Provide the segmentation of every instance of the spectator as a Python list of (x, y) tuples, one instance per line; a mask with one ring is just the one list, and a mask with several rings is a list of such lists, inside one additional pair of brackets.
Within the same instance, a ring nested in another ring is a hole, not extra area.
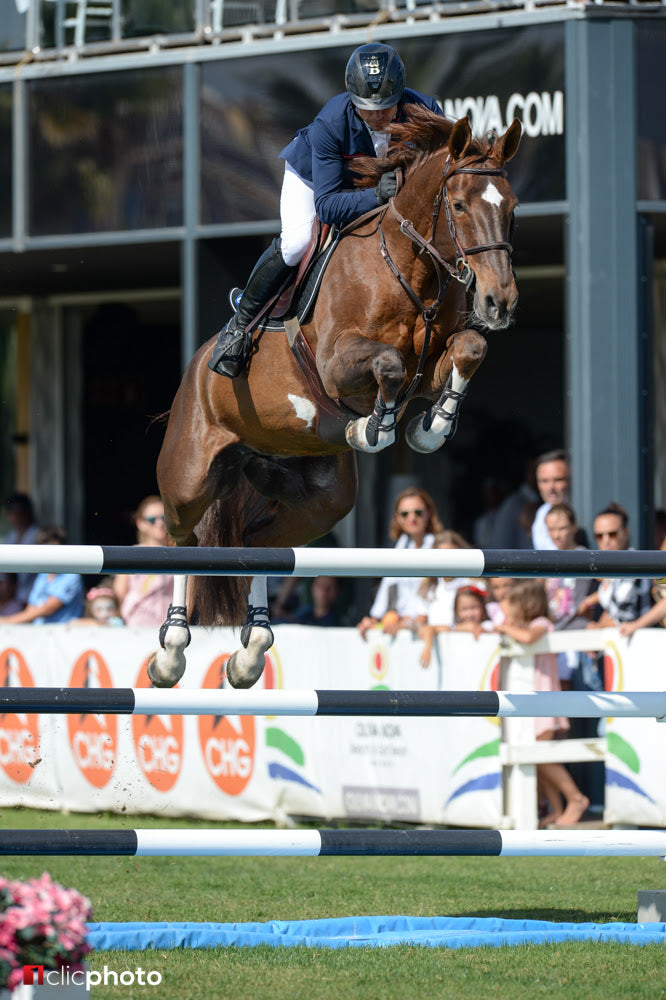
[[(598, 587), (596, 581), (588, 578), (550, 578), (545, 581), (550, 616), (556, 630), (586, 628), (590, 616), (583, 613), (579, 610), (580, 603)], [(585, 547), (576, 543), (578, 527), (575, 512), (568, 503), (562, 502), (553, 505), (546, 514), (545, 523), (551, 539), (559, 551), (581, 550)], [(558, 653), (558, 668), (562, 689), (570, 689), (599, 690), (601, 685), (595, 682), (592, 687), (581, 678), (588, 673), (589, 659), (587, 653)], [(574, 673), (578, 679), (576, 684), (571, 684)]]
[(488, 579), (487, 583), (488, 589), (488, 599), (486, 605), (486, 610), (490, 621), (494, 624), (504, 621), (505, 613), (504, 615), (503, 604), (507, 597), (511, 587), (514, 582), (513, 578), (505, 577), (493, 577)]
[[(5, 544), (36, 544), (36, 537), (39, 529), (35, 519), (33, 503), (30, 497), (26, 493), (15, 492), (8, 497), (5, 504), (7, 516), (11, 528), (5, 539)], [(37, 574), (21, 572), (17, 574), (18, 578), (16, 596), (22, 607), (26, 606)]]
[[(531, 645), (552, 630), (553, 626), (548, 617), (548, 602), (544, 586), (538, 580), (517, 580), (513, 584), (504, 603), (505, 621), (495, 626), (495, 631), (525, 645)], [(537, 765), (537, 779), (550, 810), (543, 820), (542, 825), (568, 826), (578, 822), (589, 806), (589, 799), (580, 790), (565, 767), (561, 763), (551, 762)], [(555, 691), (560, 690), (556, 656), (550, 652), (534, 655), (535, 676), (534, 687), (536, 691)], [(536, 740), (544, 741), (553, 739), (569, 731), (568, 720), (560, 717), (535, 719)], [(566, 806), (561, 808), (563, 798)]]
[[(447, 578), (423, 578), (418, 591), (417, 622), (418, 627), (426, 624), (451, 628), (454, 623), (454, 605), (456, 593), (459, 587), (473, 585), (473, 580), (466, 578), (451, 577)], [(451, 530), (440, 531), (435, 537), (433, 548), (450, 550), (469, 549), (471, 545), (458, 533)]]
[[(588, 624), (588, 628), (618, 626), (638, 620), (651, 609), (651, 582), (646, 579), (619, 578), (602, 580), (597, 591), (583, 599), (579, 606), (580, 613), (584, 614), (593, 610), (598, 606), (602, 609), (599, 619)], [(612, 502), (594, 518), (594, 536), (599, 549), (603, 551), (621, 551), (630, 549), (629, 517), (624, 507), (618, 503)]]
[[(402, 491), (396, 499), (389, 534), (396, 543), (395, 548), (432, 548), (436, 533), (442, 531), (442, 526), (433, 501), (429, 494), (419, 487), (412, 486)], [(369, 613), (356, 625), (364, 640), (369, 630), (377, 625), (391, 612), (384, 625), (384, 632), (394, 636), (403, 625), (414, 621), (419, 604), (417, 597), (422, 578), (389, 577), (382, 580)]]
[(542, 454), (536, 461), (536, 485), (542, 501), (535, 514), (531, 532), (533, 545), (536, 550), (554, 550), (556, 546), (546, 528), (545, 517), (552, 505), (557, 503), (568, 502), (570, 486), (570, 467), (568, 455), (564, 450), (555, 450)]
[[(173, 595), (173, 576), (161, 574), (137, 574), (135, 575), (117, 575), (113, 581), (113, 589), (120, 603), (121, 615), (126, 625), (147, 626), (159, 626), (165, 621)], [(149, 495), (141, 501), (133, 517), (137, 532), (137, 545), (142, 546), (163, 546), (167, 544), (168, 538), (165, 523), (163, 502), (159, 496)]]
[(483, 480), (482, 489), (484, 508), (483, 513), (476, 518), (473, 525), (472, 536), (474, 545), (482, 549), (490, 548), (495, 524), (498, 517), (501, 505), (507, 494), (508, 490), (505, 482), (500, 478), (493, 476), (488, 476)]
[(454, 601), (454, 623), (450, 628), (446, 626), (422, 625), (419, 631), (419, 637), (424, 640), (424, 647), (420, 656), (419, 661), (425, 669), (429, 666), (432, 654), (432, 648), (435, 636), (440, 632), (451, 631), (471, 632), (477, 638), (485, 631), (492, 631), (492, 625), (487, 617), (486, 608), (486, 594), (476, 586), (468, 585), (462, 585), (456, 591)]
[(99, 585), (91, 588), (86, 595), (86, 603), (83, 617), (69, 624), (83, 624), (107, 626), (121, 626), (125, 624), (120, 614), (120, 606), (118, 598), (113, 589), (113, 578), (101, 581)]
[(500, 504), (494, 516), (488, 547), (495, 549), (532, 549), (531, 528), (532, 522), (540, 501), (536, 486), (534, 460), (530, 459), (525, 468), (524, 481), (516, 490), (508, 495)]
[[(666, 578), (655, 579), (652, 591), (652, 597), (655, 603), (639, 617), (632, 621), (622, 623), (619, 627), (620, 634), (629, 638), (640, 628), (656, 626), (666, 626)], [(659, 545), (661, 551), (666, 550), (666, 536)]]
[(11, 615), (21, 610), (25, 606), (16, 597), (18, 574), (14, 573), (0, 573), (0, 617)]
[[(17, 613), (3, 617), (3, 624), (22, 624), (26, 623), (47, 624), (66, 622), (80, 617), (83, 607), (83, 580), (78, 574), (55, 573), (39, 573), (30, 593), (26, 607)], [(35, 541), (37, 545), (66, 544), (66, 535), (65, 530), (55, 524), (38, 531)]]
[(300, 624), (323, 626), (340, 626), (340, 616), (337, 604), (340, 594), (339, 582), (336, 577), (328, 576), (319, 576), (314, 578), (311, 589), (312, 603), (295, 612), (295, 621)]

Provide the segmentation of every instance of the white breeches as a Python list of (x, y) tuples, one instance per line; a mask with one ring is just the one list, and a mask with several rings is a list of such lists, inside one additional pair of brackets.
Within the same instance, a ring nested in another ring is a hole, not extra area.
[(286, 163), (280, 202), (281, 228), (281, 251), (285, 263), (290, 266), (296, 265), (302, 258), (310, 242), (315, 215), (314, 192), (287, 163)]

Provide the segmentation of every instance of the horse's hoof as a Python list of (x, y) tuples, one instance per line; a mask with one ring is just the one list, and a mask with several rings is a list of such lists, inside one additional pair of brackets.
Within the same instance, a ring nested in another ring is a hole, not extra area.
[(184, 674), (186, 665), (185, 657), (181, 649), (167, 660), (167, 650), (159, 649), (150, 656), (147, 662), (147, 672), (152, 685), (157, 688), (170, 688), (175, 686)]
[(449, 440), (450, 434), (443, 435), (435, 433), (431, 430), (426, 432), (422, 427), (423, 415), (421, 414), (410, 421), (405, 432), (405, 440), (409, 447), (417, 453), (426, 454), (430, 454), (436, 451), (440, 448)]
[(379, 431), (377, 443), (373, 446), (368, 443), (366, 436), (366, 428), (369, 418), (360, 418), (348, 423), (345, 429), (345, 438), (349, 446), (356, 450), (366, 453), (373, 454), (381, 451), (393, 444), (396, 439), (395, 431)]
[(263, 673), (265, 665), (265, 658), (262, 654), (261, 663), (256, 663), (248, 664), (244, 667), (241, 662), (240, 651), (233, 653), (228, 661), (226, 667), (227, 679), (232, 688), (239, 689), (246, 689), (251, 687), (259, 680)]

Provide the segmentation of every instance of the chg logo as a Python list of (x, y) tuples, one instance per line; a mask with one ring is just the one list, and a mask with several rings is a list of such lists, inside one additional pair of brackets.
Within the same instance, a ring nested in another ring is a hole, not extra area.
[[(256, 728), (254, 716), (229, 715), (225, 716), (202, 716), (198, 720), (200, 744), (206, 768), (211, 777), (223, 793), (233, 796), (240, 794), (247, 785), (253, 773), (256, 737)], [(202, 688), (222, 688), (226, 677), (226, 666), (230, 654), (224, 654), (214, 660), (203, 679)]]
[[(132, 732), (136, 757), (142, 772), (149, 783), (160, 792), (167, 792), (174, 786), (180, 773), (183, 759), (184, 735), (184, 724), (182, 716), (163, 715), (132, 715)], [(135, 686), (141, 688), (151, 687), (147, 671), (148, 658), (142, 665)]]
[[(102, 788), (111, 780), (117, 755), (117, 718), (113, 715), (83, 713), (79, 715), (68, 715), (67, 722), (70, 743), (75, 762), (88, 782), (97, 788)], [(88, 650), (80, 655), (74, 666), (70, 680), (70, 687), (89, 688), (109, 688), (113, 686), (108, 666), (102, 656), (94, 650)]]
[[(23, 784), (27, 783), (32, 775), (39, 756), (39, 716), (35, 713), (8, 713), (0, 713), (0, 765), (9, 778), (16, 783)], [(0, 652), (0, 687), (17, 687), (30, 688), (34, 686), (32, 675), (23, 656), (18, 650), (10, 648)]]

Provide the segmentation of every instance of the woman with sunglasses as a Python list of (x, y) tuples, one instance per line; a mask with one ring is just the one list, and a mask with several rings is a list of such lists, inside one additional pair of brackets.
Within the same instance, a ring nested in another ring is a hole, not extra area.
[[(160, 626), (165, 620), (173, 595), (173, 575), (147, 574), (123, 575), (114, 577), (113, 588), (120, 602), (121, 615), (126, 625), (149, 626)], [(155, 495), (149, 495), (141, 501), (133, 517), (137, 533), (137, 545), (142, 546), (166, 546), (168, 539), (164, 516), (164, 509), (161, 498)]]
[[(396, 548), (432, 548), (435, 534), (443, 530), (432, 497), (420, 487), (413, 486), (402, 491), (396, 499), (389, 534)], [(364, 640), (369, 630), (382, 623), (384, 632), (394, 636), (401, 628), (414, 627), (419, 603), (417, 597), (422, 578), (388, 577), (381, 580), (375, 599), (369, 613), (356, 625)]]

